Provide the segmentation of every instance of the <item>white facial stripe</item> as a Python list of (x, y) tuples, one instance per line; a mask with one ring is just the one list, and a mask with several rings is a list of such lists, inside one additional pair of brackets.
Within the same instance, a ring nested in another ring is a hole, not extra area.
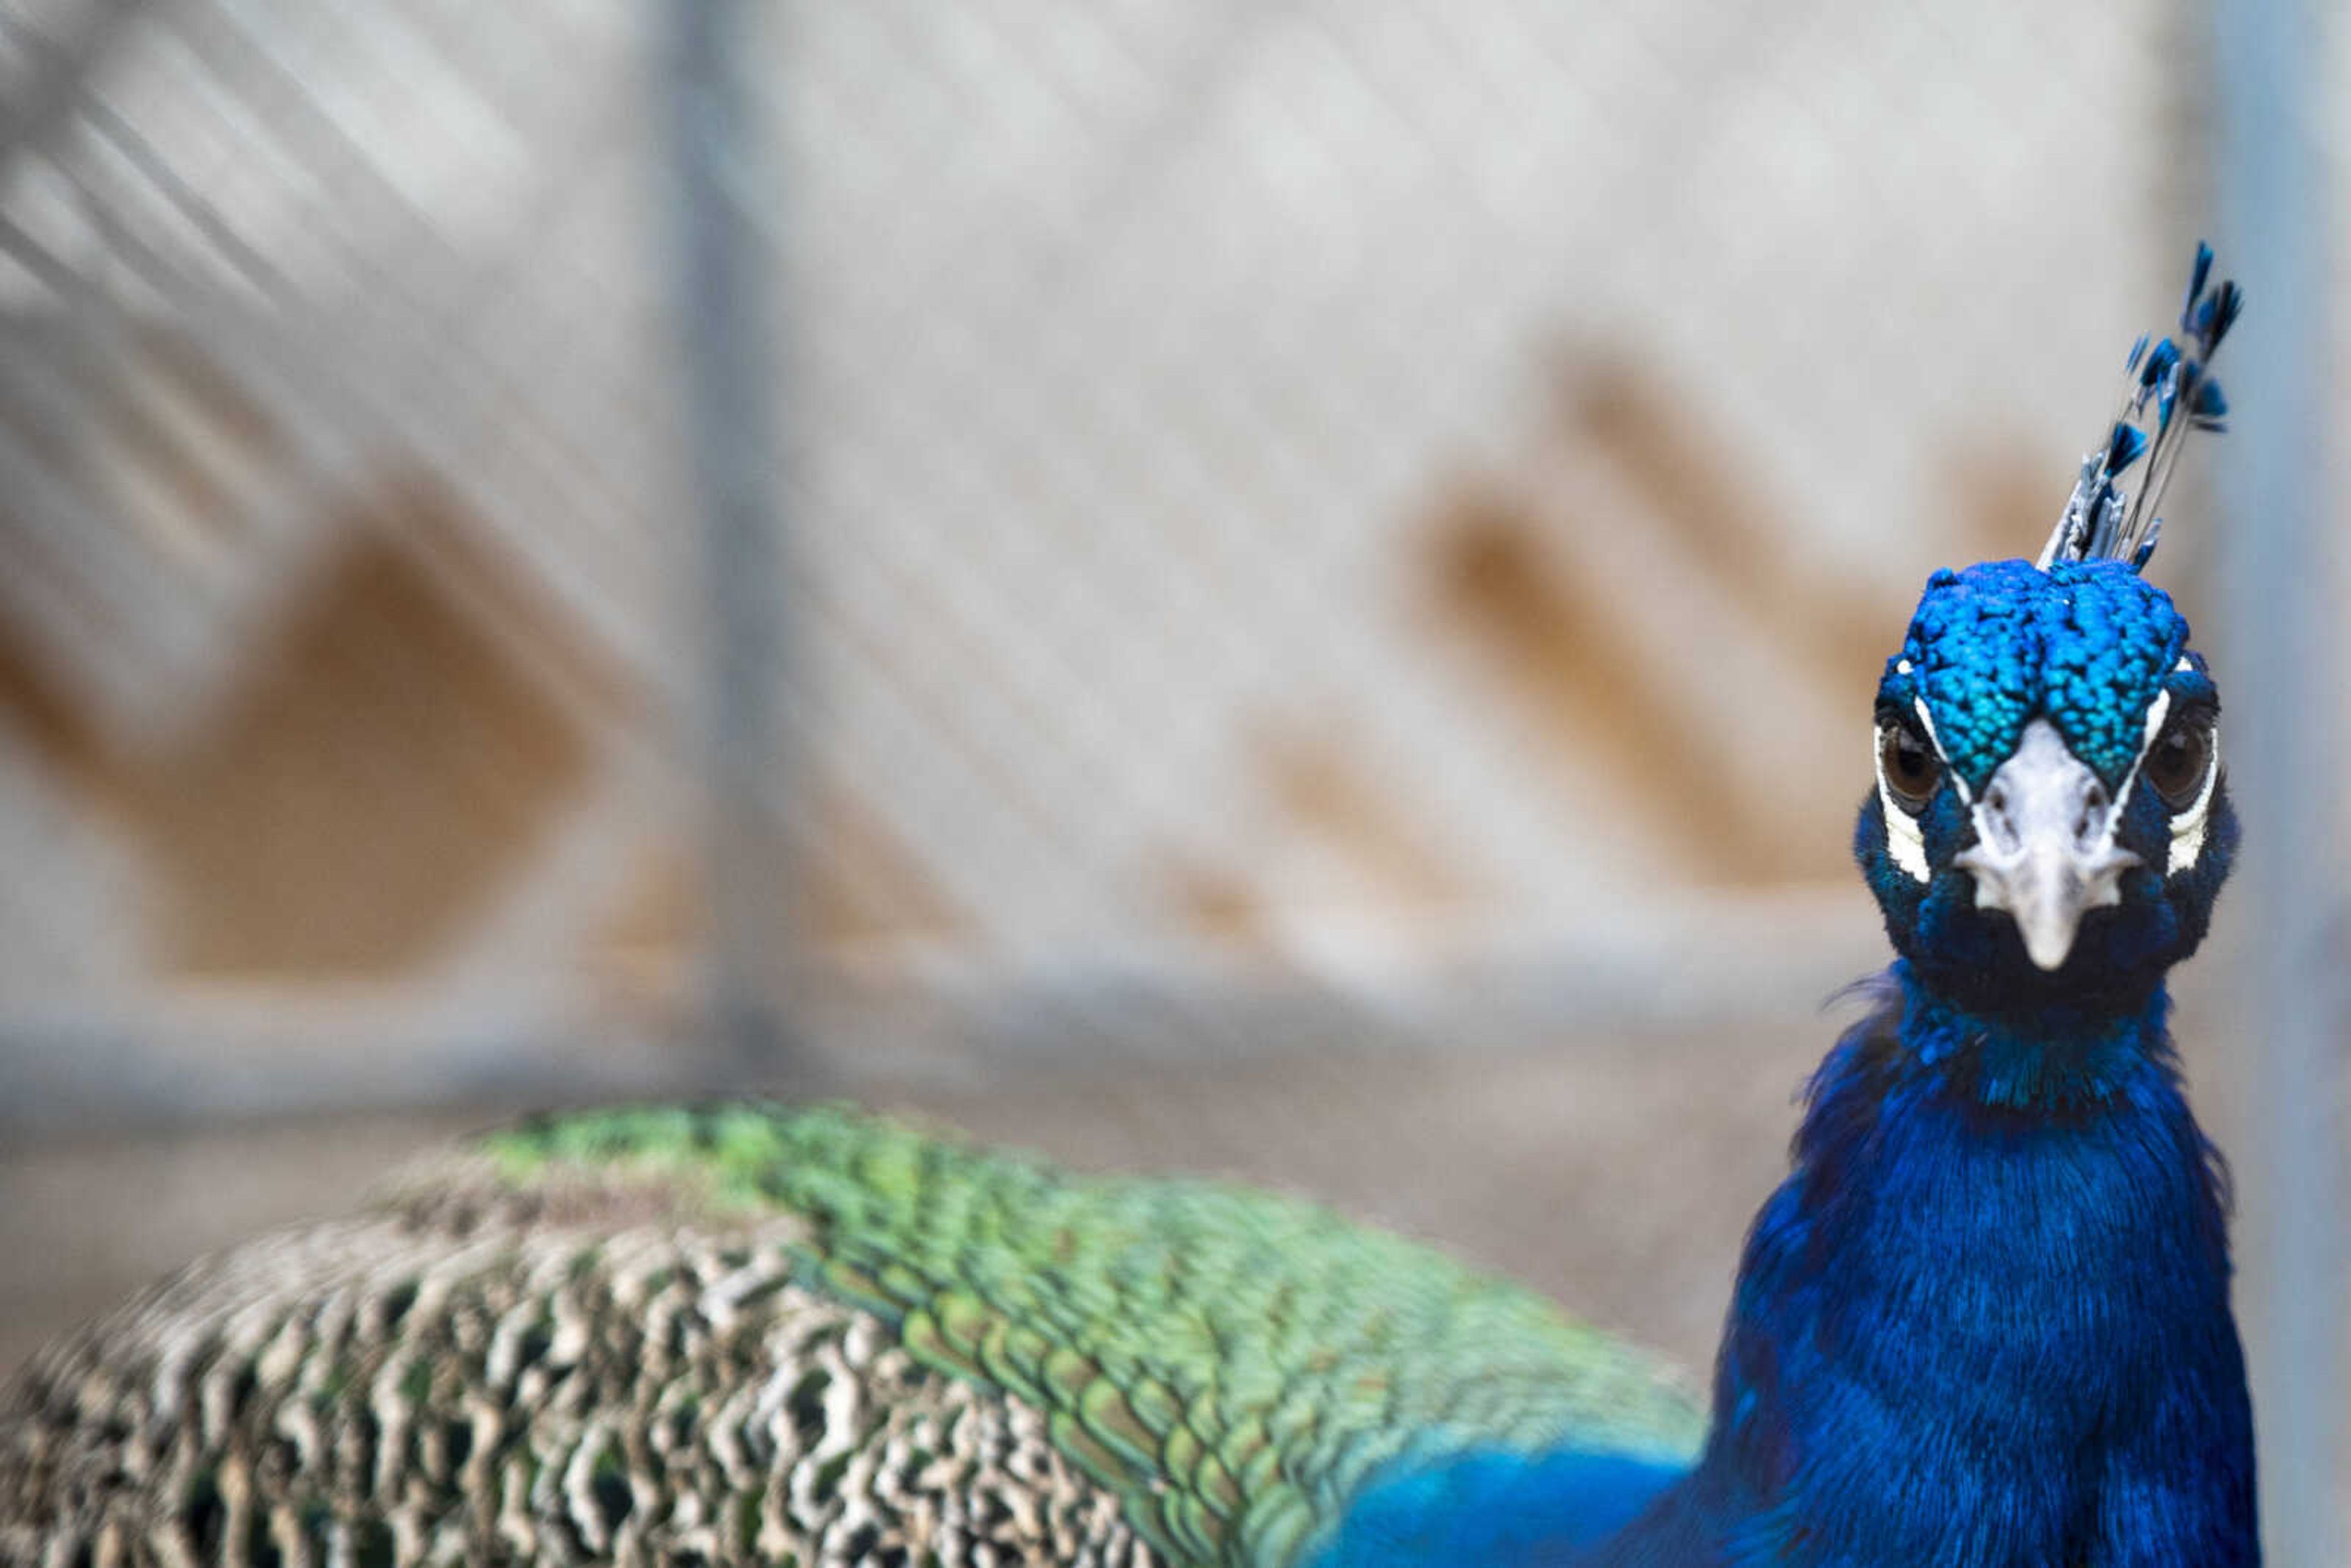
[(2191, 673), (2194, 669), (2194, 664), (2189, 657), (2183, 654), (2173, 668), (2174, 673)]
[[(2204, 781), (2194, 802), (2170, 819), (2166, 877), (2195, 866), (2207, 836), (2209, 810), (2219, 773), (2219, 737), (2216, 726)], [(2144, 760), (2163, 730), (2170, 704), (2170, 693), (2160, 690), (2150, 705), (2141, 746), (2116, 799), (2126, 806)], [(2106, 837), (2110, 841), (2122, 812), (2117, 811), (2110, 818)], [(2180, 671), (2192, 670), (2192, 665), (2184, 655), (2174, 668)]]
[(1949, 758), (1942, 745), (1923, 696), (1914, 700), (1914, 706), (1928, 739), (1938, 757), (1944, 763), (1963, 803), (1972, 805), (1972, 795), (1966, 782), (1951, 766)]
[(2135, 782), (2146, 758), (2161, 731), (2168, 712), (2170, 695), (2168, 690), (2158, 690), (2149, 707), (2143, 733), (2142, 741), (2116, 798), (2119, 808), (2110, 817), (2106, 838), (2111, 842), (2115, 826), (2128, 805)]
[(2195, 800), (2184, 810), (2174, 816), (2170, 824), (2170, 840), (2167, 862), (2167, 876), (2192, 868), (2196, 864), (2207, 837), (2209, 810), (2220, 772), (2220, 738), (2217, 724), (2212, 733), (2210, 752), (2204, 781)]
[(1919, 823), (1894, 800), (1884, 773), (1882, 737), (1873, 729), (1872, 757), (1886, 829), (1887, 852), (1897, 867), (1921, 883), (1931, 882), (1931, 870), (1925, 852), (1923, 831)]

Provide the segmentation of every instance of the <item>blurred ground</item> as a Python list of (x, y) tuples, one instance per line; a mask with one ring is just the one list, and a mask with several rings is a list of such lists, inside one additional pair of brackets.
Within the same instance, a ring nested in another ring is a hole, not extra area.
[[(889, 1095), (879, 1103), (1090, 1166), (1211, 1172), (1313, 1195), (1526, 1279), (1581, 1312), (1702, 1366), (1710, 1352), (1744, 1223), (1778, 1169), (1792, 1117), (1790, 1095), (1830, 1035), (1828, 1019), (1742, 1041), (1738, 1047), (1643, 1035), (1546, 1049), (1358, 1054), (1339, 1051), (1214, 1066), (1182, 1063), (998, 1074), (990, 1082)], [(311, 1119), (89, 1142), (58, 1142), (0, 1154), (0, 1365), (12, 1365), (53, 1333), (166, 1269), (266, 1226), (346, 1210), (402, 1158), (480, 1120), (444, 1114)]]

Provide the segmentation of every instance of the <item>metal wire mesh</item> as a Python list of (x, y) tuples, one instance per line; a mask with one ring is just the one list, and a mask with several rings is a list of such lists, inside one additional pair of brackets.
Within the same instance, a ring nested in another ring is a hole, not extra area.
[[(786, 326), (773, 482), (789, 519), (788, 733), (773, 801), (799, 851), (798, 952), (864, 982), (974, 988), (1136, 962), (1179, 991), (1267, 966), (1393, 988), (1482, 953), (1611, 977), (1625, 1009), (1668, 1007), (1695, 941), (1730, 974), (1788, 973), (1805, 993), (1869, 959), (1867, 909), (1840, 885), (1865, 686), (1926, 568), (2031, 547), (2147, 300), (2164, 298), (2203, 191), (2191, 57), (2167, 6), (1990, 8), (1958, 22), (1834, 0), (1803, 5), (1026, 4), (977, 10), (905, 3), (780, 8), (758, 41), (773, 160), (747, 169)], [(0, 785), (26, 800), (28, 873), (0, 889), (11, 996), (152, 1020), (188, 996), (397, 998), (405, 1038), (488, 1010), (571, 1018), (635, 987), (674, 996), (695, 945), (693, 498), (683, 469), (655, 43), (643, 16), (614, 5), (14, 0), (0, 15), (13, 115), (0, 190), (9, 353), (0, 359), (0, 625), (19, 734)]]
[[(770, 476), (790, 549), (775, 597), (787, 693), (770, 804), (796, 855), (777, 965), (807, 1039), (843, 1057), (1001, 1063), (1046, 1043), (1081, 1056), (1541, 1040), (1607, 1025), (1771, 1032), (1879, 949), (1843, 862), (1869, 682), (1927, 569), (2032, 548), (2110, 392), (2109, 375), (2209, 211), (2202, 16), (2160, 3), (1974, 5), (1354, 0), (869, 0), (774, 7), (754, 43), (768, 145), (738, 170), (784, 322)], [(706, 1083), (694, 1033), (704, 705), (662, 57), (644, 7), (552, 0), (0, 0), (0, 1106), (28, 1120)], [(2209, 542), (2189, 526), (2166, 543), (2167, 581), (2198, 616)], [(2337, 165), (2351, 144), (2340, 92), (2310, 131)]]

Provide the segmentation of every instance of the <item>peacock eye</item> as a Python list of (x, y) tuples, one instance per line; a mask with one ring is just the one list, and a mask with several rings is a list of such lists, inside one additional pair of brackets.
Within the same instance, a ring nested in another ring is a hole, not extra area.
[(1921, 736), (1899, 722), (1884, 722), (1879, 730), (1879, 768), (1888, 792), (1904, 810), (1914, 815), (1923, 810), (1942, 781), (1943, 763)]
[(2189, 712), (2174, 718), (2156, 739), (2142, 767), (2146, 778), (2168, 809), (2175, 812), (2187, 809), (2199, 794), (2212, 763), (2214, 749), (2213, 721), (2210, 715)]

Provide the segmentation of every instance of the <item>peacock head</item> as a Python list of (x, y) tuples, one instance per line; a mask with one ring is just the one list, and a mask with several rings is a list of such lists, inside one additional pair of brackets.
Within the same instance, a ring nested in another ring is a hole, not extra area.
[(1864, 807), (1856, 848), (1897, 951), (1938, 990), (2016, 996), (2144, 989), (2200, 942), (2237, 839), (2220, 756), (2217, 687), (2170, 599), (2120, 560), (2057, 560), (2045, 569), (2017, 559), (1936, 573), (1877, 689), (1875, 789)]
[[(2145, 993), (2201, 942), (2238, 839), (2220, 756), (2218, 690), (2170, 597), (2141, 577), (2158, 534), (2153, 507), (2188, 433), (2220, 427), (2227, 406), (2204, 368), (2240, 308), (2233, 283), (2207, 289), (2212, 254), (2200, 246), (2181, 321), (2183, 341), (2136, 346), (2124, 405), (2101, 449), (2093, 453), (2040, 561), (1993, 561), (1933, 576), (1876, 692), (1874, 789), (1863, 806), (1855, 847), (1897, 951), (1918, 977), (1944, 994), (2019, 1006)], [(2121, 476), (2144, 460), (2146, 481), (2133, 496)]]

